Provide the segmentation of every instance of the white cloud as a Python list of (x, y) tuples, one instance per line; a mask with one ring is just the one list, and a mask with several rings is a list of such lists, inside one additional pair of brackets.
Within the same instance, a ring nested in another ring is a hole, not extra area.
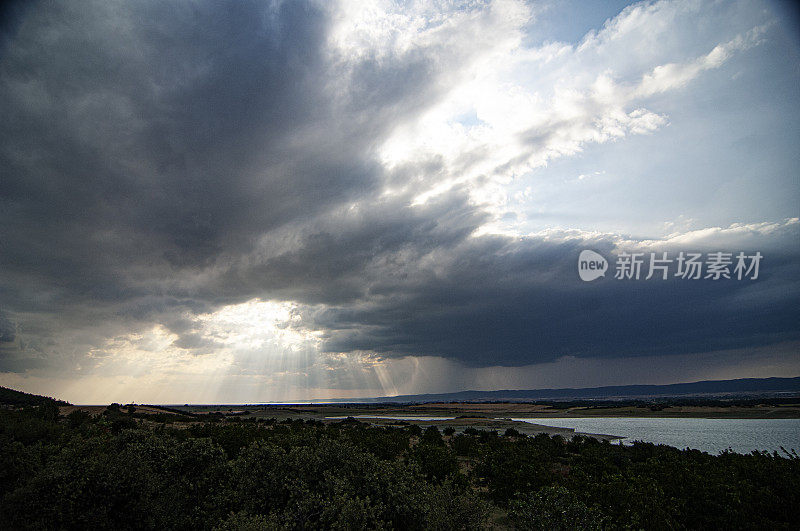
[(759, 39), (766, 31), (770, 25), (765, 24), (754, 28), (744, 34), (738, 35), (730, 41), (717, 45), (707, 54), (687, 63), (671, 63), (657, 66), (649, 73), (644, 75), (639, 85), (634, 91), (634, 97), (645, 97), (683, 87), (703, 72), (707, 70), (718, 68), (735, 52), (746, 50), (759, 44)]
[(567, 241), (574, 240), (597, 241), (602, 240), (612, 242), (616, 248), (627, 250), (637, 249), (646, 250), (718, 250), (736, 248), (743, 250), (778, 249), (800, 232), (800, 218), (790, 218), (776, 222), (769, 221), (754, 223), (734, 223), (726, 227), (708, 227), (697, 229), (689, 229), (673, 232), (661, 238), (636, 238), (624, 234), (575, 229), (550, 228), (526, 234), (526, 238), (542, 239), (548, 241)]
[[(439, 160), (444, 168), (436, 174), (414, 181), (417, 204), (457, 186), (468, 185), (473, 200), (499, 217), (510, 208), (506, 187), (513, 181), (555, 159), (577, 155), (588, 145), (608, 143), (632, 135), (650, 134), (669, 124), (668, 116), (656, 109), (648, 108), (647, 99), (655, 95), (684, 88), (705, 71), (721, 67), (734, 53), (756, 46), (770, 25), (759, 25), (737, 34), (731, 28), (725, 41), (710, 44), (711, 51), (701, 51), (708, 38), (697, 39), (688, 20), (708, 20), (716, 15), (713, 5), (697, 2), (661, 2), (631, 5), (598, 32), (590, 32), (578, 46), (550, 42), (534, 48), (525, 48), (519, 38), (527, 17), (519, 16), (500, 22), (490, 19), (481, 30), (508, 34), (508, 38), (494, 42), (474, 38), (475, 28), (466, 17), (453, 19), (448, 28), (449, 39), (461, 32), (471, 38), (459, 40), (465, 60), (459, 64), (443, 61), (442, 68), (457, 68), (461, 83), (454, 84), (438, 102), (412, 122), (402, 124), (380, 148), (382, 160), (390, 168), (421, 160)], [(431, 34), (414, 26), (420, 41), (428, 45), (435, 41)], [(442, 52), (440, 47), (432, 46), (427, 50), (435, 55)]]

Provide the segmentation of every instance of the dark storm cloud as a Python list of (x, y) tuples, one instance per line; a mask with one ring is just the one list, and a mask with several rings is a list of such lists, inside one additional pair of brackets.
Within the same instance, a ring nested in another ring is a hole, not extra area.
[[(0, 269), (0, 294), (9, 311), (58, 312), (78, 321), (99, 308), (137, 318), (183, 306), (190, 311), (209, 310), (207, 303), (184, 291), (171, 292), (161, 284), (217, 264), (234, 262), (262, 236), (289, 223), (311, 219), (343, 203), (373, 194), (382, 179), (371, 156), (375, 141), (404, 114), (418, 109), (436, 91), (425, 57), (400, 57), (378, 63), (372, 59), (337, 69), (325, 62), (329, 16), (317, 4), (243, 2), (197, 5), (154, 2), (122, 3), (43, 4), (22, 11), (0, 59), (2, 130), (0, 197)], [(335, 82), (353, 90), (343, 94), (325, 89)], [(252, 296), (244, 290), (233, 288), (234, 298)]]
[[(195, 266), (248, 243), (249, 239), (293, 218), (319, 210), (371, 187), (362, 156), (363, 144), (339, 145), (334, 152), (322, 152), (297, 140), (304, 128), (325, 125), (316, 114), (327, 104), (320, 90), (326, 80), (319, 64), (324, 18), (315, 9), (296, 3), (284, 4), (273, 14), (247, 3), (234, 3), (218, 10), (155, 4), (63, 5), (36, 11), (5, 55), (1, 69), (6, 92), (3, 161), (8, 173), (1, 187), (11, 225), (10, 235), (26, 242), (58, 241), (64, 252), (60, 262), (49, 252), (47, 264), (33, 264), (35, 253), (4, 254), (4, 264), (43, 268), (49, 277), (56, 270), (66, 273), (86, 264), (86, 252), (101, 246), (110, 252), (91, 260), (104, 271), (145, 253), (150, 260), (164, 258), (175, 266)], [(25, 245), (12, 240), (12, 252)]]
[(377, 198), (365, 205), (333, 212), (304, 230), (297, 230), (295, 245), (284, 252), (257, 254), (235, 264), (215, 279), (199, 287), (205, 298), (222, 302), (235, 294), (266, 297), (273, 296), (304, 303), (332, 305), (357, 301), (379, 293), (387, 279), (406, 276), (417, 261), (434, 252), (446, 252), (464, 240), (486, 219), (486, 215), (468, 203), (466, 194), (456, 192), (420, 207), (408, 207), (408, 198), (386, 199)]
[(17, 324), (4, 312), (0, 309), (0, 372), (24, 372), (28, 370), (43, 367), (47, 365), (46, 356), (41, 352), (29, 350), (25, 352), (21, 351), (20, 346), (25, 346), (19, 338), (17, 334)]
[(611, 261), (618, 250), (612, 240), (573, 239), (557, 243), (540, 239), (517, 240), (484, 237), (468, 242), (447, 257), (446, 274), (438, 275), (423, 270), (401, 287), (373, 287), (374, 291), (390, 294), (387, 300), (377, 298), (362, 305), (323, 309), (313, 316), (320, 329), (328, 331), (326, 348), (333, 351), (371, 350), (391, 355), (435, 353), (474, 366), (517, 365), (552, 361), (562, 356), (611, 358), (625, 356), (686, 354), (767, 344), (800, 338), (798, 304), (798, 253), (772, 249), (758, 280), (615, 280), (612, 271), (603, 279), (587, 284), (577, 277), (577, 257), (584, 248), (600, 249)]
[(4, 312), (0, 311), (0, 344), (13, 342), (15, 340), (16, 332), (16, 326), (8, 317)]
[[(435, 62), (422, 48), (398, 55), (366, 54), (357, 60), (333, 59), (326, 45), (331, 19), (323, 6), (301, 2), (260, 3), (46, 3), (23, 11), (0, 55), (0, 168), (0, 307), (0, 370), (23, 370), (49, 363), (56, 367), (73, 364), (104, 339), (159, 322), (179, 336), (174, 345), (200, 354), (214, 350), (215, 342), (201, 335), (193, 315), (257, 297), (298, 302), (304, 328), (322, 332), (326, 351), (373, 351), (389, 356), (440, 355), (472, 365), (519, 365), (552, 360), (563, 355), (607, 357), (695, 352), (788, 340), (798, 336), (796, 230), (782, 237), (787, 249), (768, 255), (763, 278), (752, 285), (742, 282), (580, 282), (575, 271), (578, 252), (587, 246), (608, 254), (618, 245), (614, 237), (576, 236), (571, 238), (472, 236), (489, 216), (458, 187), (412, 208), (416, 182), (439, 177), (441, 160), (426, 160), (387, 171), (379, 164), (374, 151), (393, 128), (435, 101), (443, 86)], [(84, 328), (86, 332), (56, 358), (56, 338)], [(383, 195), (384, 183), (400, 192)]]

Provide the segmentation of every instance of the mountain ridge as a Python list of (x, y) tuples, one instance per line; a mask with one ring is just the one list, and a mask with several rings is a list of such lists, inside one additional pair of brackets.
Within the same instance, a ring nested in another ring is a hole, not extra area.
[(691, 382), (668, 384), (640, 384), (578, 388), (513, 389), (487, 391), (467, 390), (448, 393), (435, 393), (389, 396), (355, 399), (335, 399), (336, 403), (379, 402), (391, 402), (408, 403), (453, 401), (458, 402), (483, 401), (521, 401), (532, 400), (646, 398), (715, 395), (758, 394), (800, 394), (800, 377), (771, 377), (767, 378), (747, 378), (724, 380), (706, 380)]

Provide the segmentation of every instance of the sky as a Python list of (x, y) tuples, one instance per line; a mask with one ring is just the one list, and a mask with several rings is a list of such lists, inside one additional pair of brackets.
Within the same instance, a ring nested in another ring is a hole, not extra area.
[[(558, 388), (800, 375), (800, 24), (789, 3), (764, 1), (526, 2), (511, 0), (454, 2), (108, 1), (15, 3), (4, 8), (0, 26), (0, 385), (83, 403), (228, 403), (319, 400), (466, 390)], [(599, 277), (584, 281), (579, 258), (585, 249), (596, 253)], [(683, 267), (690, 256), (701, 269), (697, 278)]]

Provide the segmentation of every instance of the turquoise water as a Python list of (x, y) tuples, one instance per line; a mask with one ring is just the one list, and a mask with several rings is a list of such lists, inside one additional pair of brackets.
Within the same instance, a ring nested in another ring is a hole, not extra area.
[(748, 453), (754, 450), (778, 451), (782, 455), (780, 447), (800, 451), (800, 419), (713, 419), (691, 418), (617, 418), (602, 417), (598, 418), (515, 418), (514, 420), (557, 427), (572, 428), (579, 432), (624, 436), (624, 444), (639, 440), (660, 444), (665, 444), (679, 448), (692, 448), (715, 454), (729, 448), (737, 453)]

